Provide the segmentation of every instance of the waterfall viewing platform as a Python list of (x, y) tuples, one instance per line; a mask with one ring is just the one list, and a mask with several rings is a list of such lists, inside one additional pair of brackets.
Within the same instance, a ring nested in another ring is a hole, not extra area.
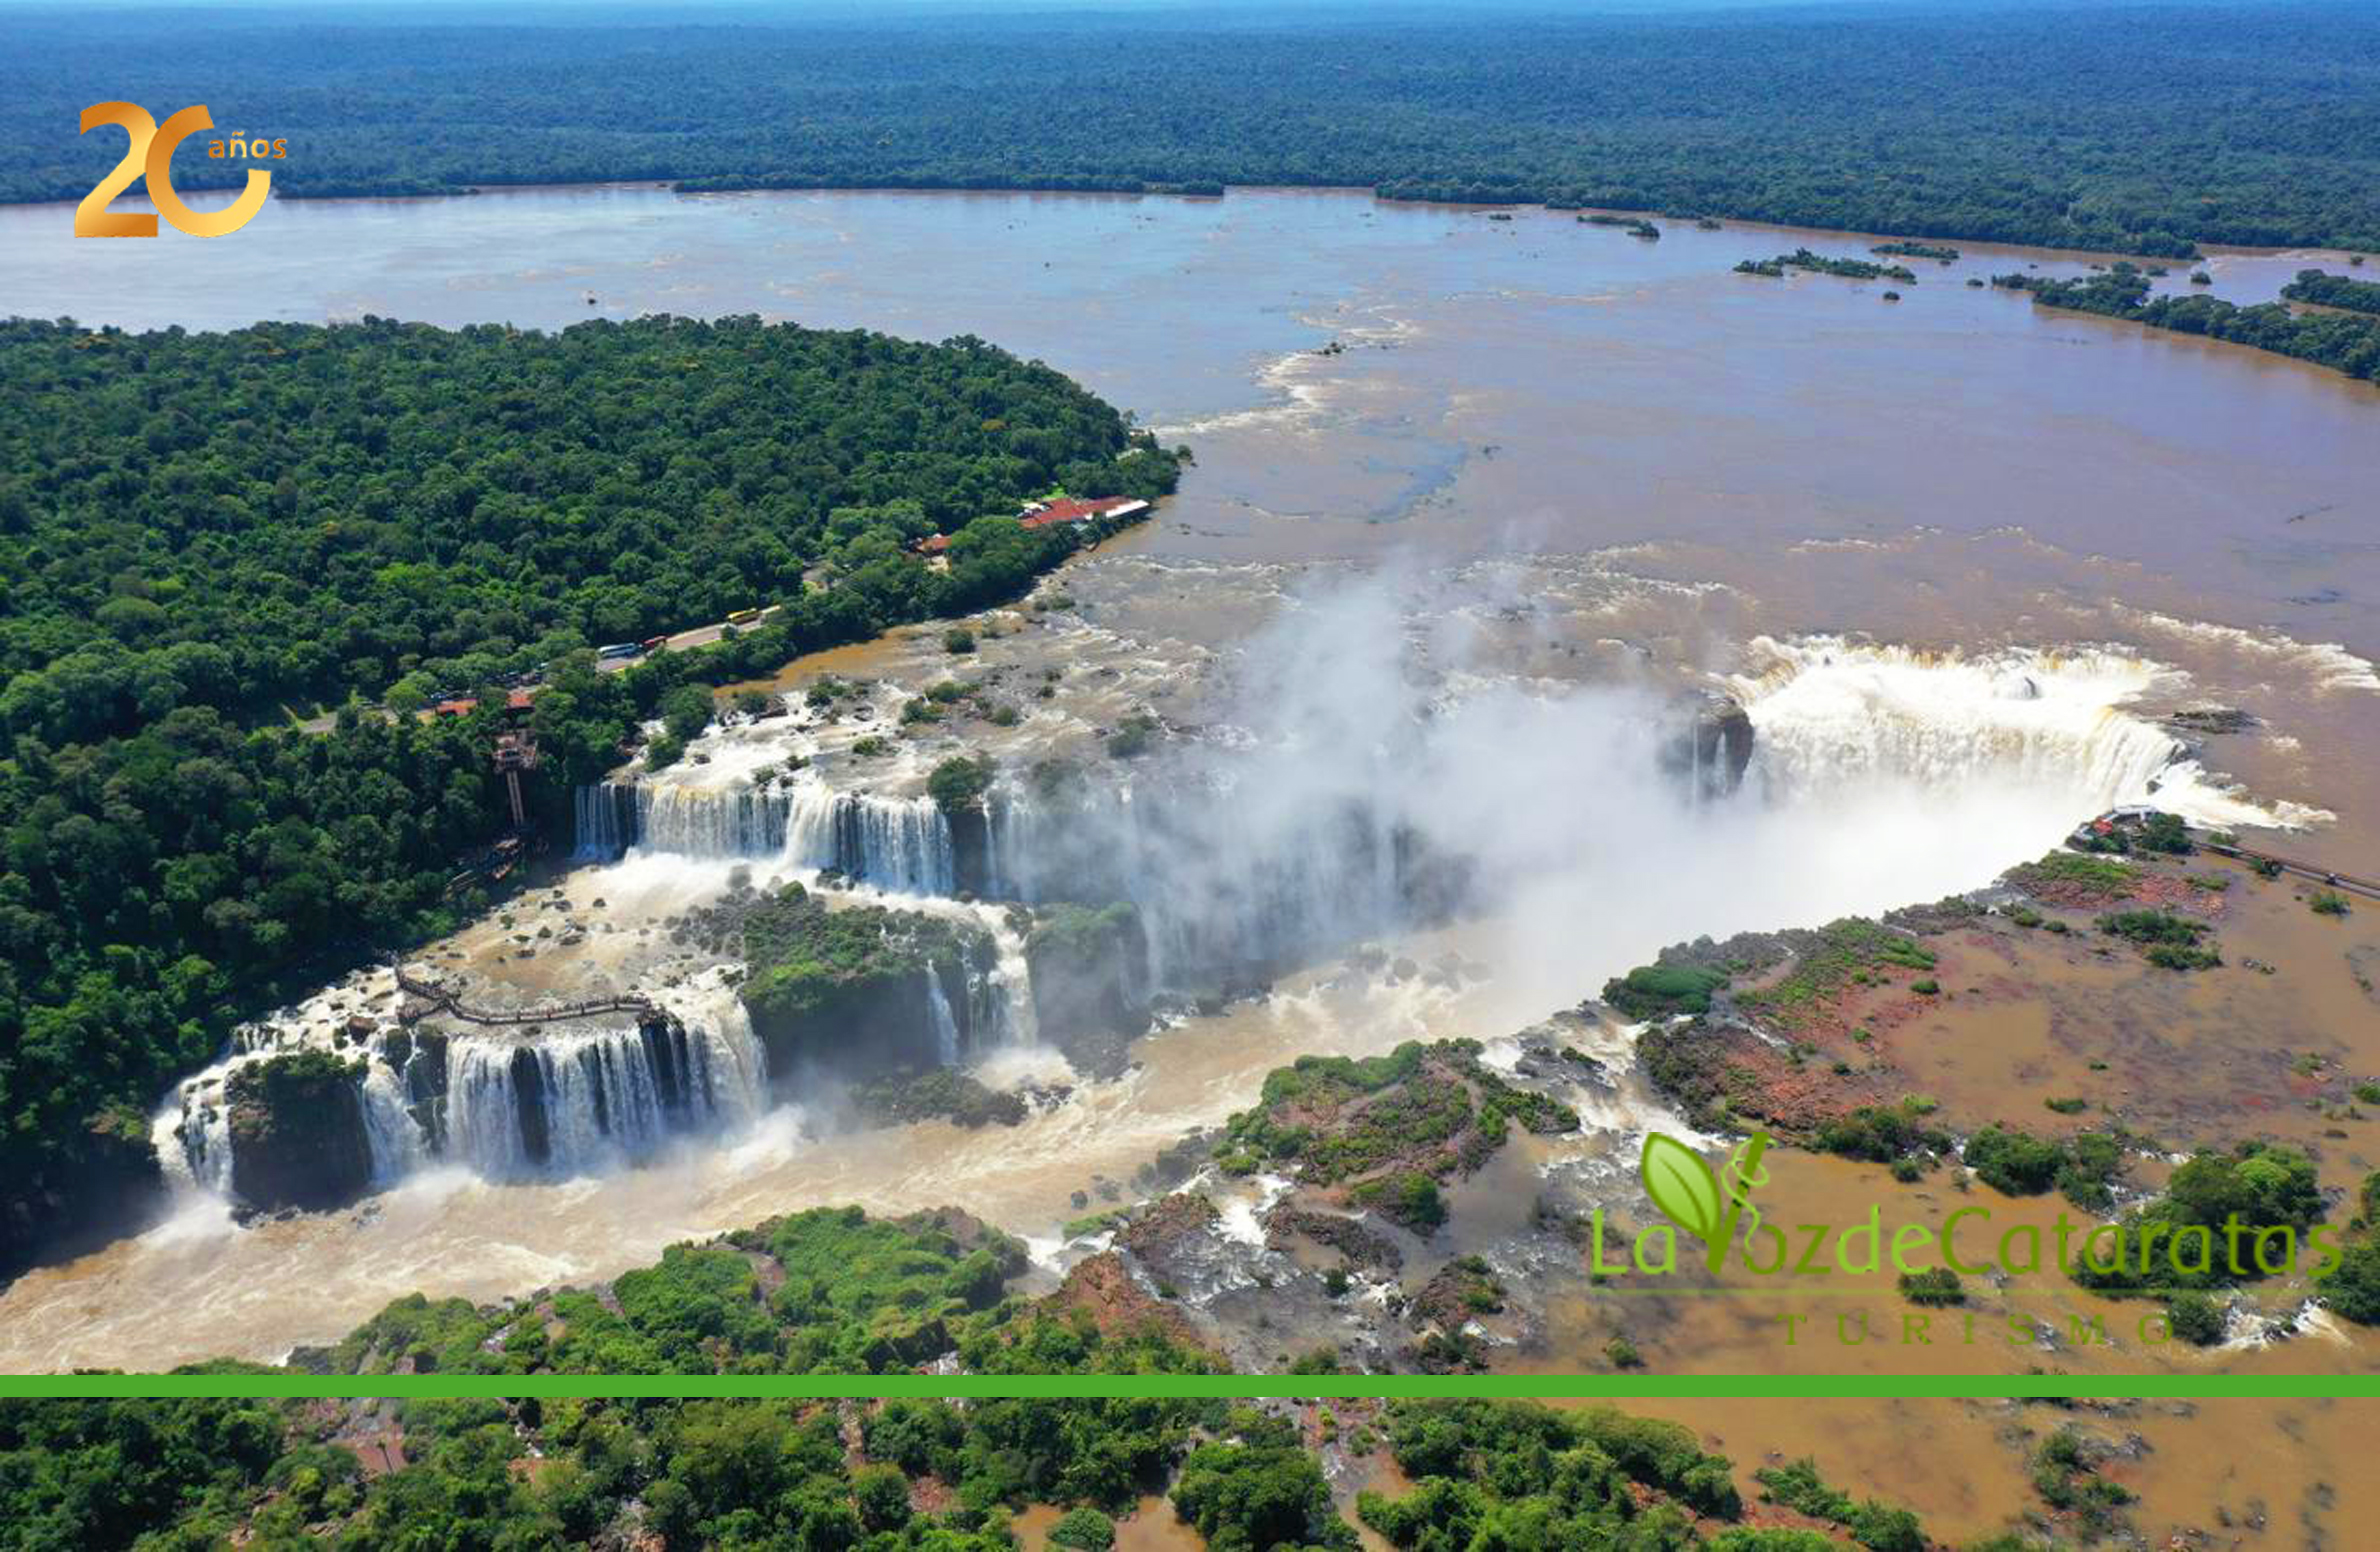
[(440, 983), (411, 976), (400, 963), (391, 966), (398, 987), (408, 1000), (400, 1006), (399, 1021), (408, 1025), (441, 1013), (465, 1022), (491, 1026), (522, 1026), (618, 1014), (633, 1014), (640, 1023), (665, 1020), (669, 1015), (657, 1003), (638, 997), (619, 995), (519, 1009), (476, 1008), (464, 1002), (458, 992)]

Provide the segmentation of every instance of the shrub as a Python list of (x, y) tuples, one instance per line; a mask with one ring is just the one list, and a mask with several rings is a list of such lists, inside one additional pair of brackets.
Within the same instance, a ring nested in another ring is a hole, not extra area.
[(1606, 982), (1600, 999), (1627, 1017), (1639, 1021), (1685, 1013), (1707, 1012), (1712, 994), (1726, 986), (1731, 978), (1725, 970), (1664, 962), (1633, 968), (1626, 976)]
[(1984, 1128), (1969, 1140), (1964, 1151), (1965, 1161), (1985, 1183), (2009, 1197), (2037, 1194), (2050, 1190), (2066, 1160), (2066, 1150), (2054, 1140), (2036, 1138), (2022, 1131), (1995, 1125)]
[(2367, 1325), (2380, 1325), (2380, 1239), (2366, 1238), (2351, 1245), (2344, 1251), (2340, 1265), (2323, 1286), (2324, 1295), (2331, 1308), (2345, 1318)]
[(2099, 917), (2096, 923), (2101, 931), (2141, 945), (2162, 944), (2180, 946), (2195, 945), (2206, 930), (2204, 924), (2157, 908), (2106, 913)]
[(2316, 914), (2337, 917), (2343, 917), (2349, 914), (2350, 907), (2346, 896), (2334, 890), (2322, 890), (2314, 893), (2308, 900), (2310, 909)]
[(994, 779), (995, 767), (989, 759), (958, 756), (941, 761), (928, 777), (927, 792), (945, 814), (953, 816), (979, 809)]
[(710, 692), (699, 685), (687, 684), (671, 689), (661, 700), (662, 717), (668, 733), (682, 743), (690, 741), (702, 733), (712, 720), (715, 708)]
[(1437, 1182), (1428, 1174), (1417, 1171), (1407, 1171), (1397, 1175), (1366, 1181), (1354, 1191), (1353, 1196), (1360, 1204), (1376, 1208), (1393, 1221), (1426, 1237), (1445, 1223), (1446, 1211)]
[(1966, 1297), (1963, 1285), (1957, 1274), (1946, 1267), (1934, 1267), (1900, 1275), (1898, 1280), (1899, 1292), (1911, 1303), (1927, 1307), (1943, 1307), (1964, 1304)]
[(1124, 759), (1135, 758), (1147, 751), (1161, 725), (1155, 717), (1143, 712), (1135, 712), (1122, 718), (1116, 730), (1106, 740), (1105, 748), (1113, 758)]
[(945, 652), (954, 655), (966, 655), (976, 652), (976, 639), (972, 631), (964, 627), (953, 627), (945, 631), (942, 639)]
[(1076, 1549), (1080, 1552), (1108, 1552), (1115, 1542), (1115, 1524), (1108, 1516), (1089, 1506), (1080, 1506), (1067, 1512), (1047, 1532), (1047, 1545)]
[(2220, 1308), (2207, 1293), (2196, 1290), (2181, 1290), (2168, 1299), (2166, 1308), (2169, 1326), (2174, 1336), (2198, 1346), (2209, 1346), (2222, 1339), (2224, 1319)]
[(868, 1530), (877, 1532), (894, 1531), (906, 1524), (910, 1516), (908, 1484), (900, 1469), (889, 1465), (864, 1467), (853, 1478), (855, 1500), (861, 1522)]
[(1862, 1107), (1821, 1127), (1815, 1142), (1821, 1150), (1871, 1162), (1888, 1164), (1906, 1155), (1925, 1152), (1942, 1153), (1949, 1151), (1950, 1139), (1944, 1131), (1923, 1124), (1907, 1102), (1895, 1107)]

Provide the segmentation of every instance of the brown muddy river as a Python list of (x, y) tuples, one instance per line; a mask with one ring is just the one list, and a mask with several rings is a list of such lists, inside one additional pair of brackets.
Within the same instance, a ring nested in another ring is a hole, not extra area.
[[(692, 197), (627, 186), (429, 201), (278, 202), (231, 240), (74, 244), (64, 206), (0, 210), (0, 291), (14, 308), (133, 328), (384, 317), (545, 327), (653, 312), (764, 317), (934, 339), (971, 333), (1050, 362), (1198, 455), (1177, 499), (1068, 575), (1089, 619), (1125, 640), (1230, 652), (1303, 586), (1357, 571), (1462, 588), (1473, 650), (1513, 674), (1592, 679), (1592, 663), (1650, 663), (1672, 678), (1739, 672), (1755, 638), (1860, 637), (1925, 653), (2098, 648), (2176, 672), (2157, 699), (2248, 708), (2259, 729), (2210, 742), (2204, 763), (2258, 802), (2329, 813), (2281, 849), (2380, 876), (2380, 392), (2255, 352), (2045, 311), (1967, 280), (2022, 267), (2071, 274), (2086, 258), (1977, 246), (1911, 285), (1735, 276), (1734, 263), (1796, 248), (1859, 255), (1872, 239), (1732, 225), (1643, 241), (1557, 213), (1384, 204), (1355, 193), (1236, 191), (1224, 199), (806, 192)], [(1672, 938), (1871, 910), (1981, 884), (2083, 815), (2043, 810), (2013, 839), (1976, 840), (2004, 817), (1950, 804), (1891, 811), (1817, 867), (1810, 836), (1784, 830), (1735, 860), (1557, 895), (1560, 932), (1454, 944), (1507, 972), (1461, 990), (1358, 987), (1322, 974), (1266, 1004), (1180, 1025), (1143, 1043), (1139, 1069), (1013, 1131), (918, 1127), (820, 1143), (790, 1114), (633, 1174), (520, 1187), (431, 1172), (350, 1212), (235, 1229), (207, 1210), (0, 1291), (0, 1366), (163, 1365), (222, 1352), (260, 1359), (332, 1337), (411, 1289), (484, 1297), (619, 1271), (673, 1241), (822, 1200), (897, 1210), (954, 1200), (1045, 1239), (1095, 1173), (1119, 1179), (1182, 1131), (1245, 1105), (1265, 1069), (1304, 1050), (1375, 1050), (1416, 1034), (1494, 1036), (1583, 994)], [(2317, 255), (2229, 253), (2209, 260), (2217, 296), (2263, 301)], [(1600, 795), (1585, 776), (1535, 793), (1549, 811), (1591, 808)], [(2380, 1069), (2380, 1029), (2337, 1035)]]

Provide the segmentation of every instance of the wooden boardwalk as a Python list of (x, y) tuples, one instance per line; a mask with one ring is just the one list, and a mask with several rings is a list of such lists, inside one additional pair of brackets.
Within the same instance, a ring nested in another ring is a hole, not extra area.
[(408, 1024), (437, 1011), (463, 1021), (492, 1026), (522, 1026), (617, 1014), (631, 1014), (641, 1022), (666, 1020), (667, 1014), (659, 1005), (643, 998), (616, 996), (518, 1010), (480, 1009), (464, 1003), (456, 992), (437, 983), (420, 980), (408, 975), (400, 963), (391, 965), (399, 989), (419, 1003), (405, 1005), (400, 1012), (400, 1020)]
[(2380, 882), (2336, 872), (2317, 864), (2211, 840), (2200, 840), (2199, 845), (2209, 853), (2254, 862), (2263, 862), (2277, 867), (2284, 873), (2380, 901)]

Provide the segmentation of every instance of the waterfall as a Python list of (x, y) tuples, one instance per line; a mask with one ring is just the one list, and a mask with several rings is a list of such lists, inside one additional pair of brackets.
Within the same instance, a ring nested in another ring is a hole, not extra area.
[(2163, 677), (2155, 665), (2110, 652), (2024, 653), (1969, 659), (1823, 640), (1790, 645), (1762, 642), (1778, 663), (1765, 677), (1737, 681), (1760, 735), (1751, 765), (1773, 797), (1834, 790), (1881, 778), (1946, 791), (1986, 781), (2058, 792), (2081, 818), (2158, 791), (2161, 775), (2185, 753), (2179, 742), (2151, 723), (2118, 709)]
[(940, 1064), (946, 1067), (956, 1066), (960, 1060), (961, 1044), (959, 1026), (942, 984), (942, 977), (930, 967), (925, 972), (928, 1005), (937, 1038)]
[[(759, 1115), (768, 1105), (764, 1054), (732, 989), (717, 987), (697, 1028), (670, 1018), (614, 1027), (392, 1035), (366, 1056), (359, 1097), (375, 1188), (384, 1188), (433, 1162), (457, 1163), (488, 1179), (579, 1175), (647, 1158), (677, 1135), (723, 1129)], [(235, 1050), (222, 1064), (185, 1082), (159, 1115), (155, 1135), (171, 1175), (200, 1192), (229, 1195), (233, 1156), (223, 1082), (234, 1066), (270, 1057), (268, 1049)]]
[(1845, 791), (1887, 781), (1918, 792), (1967, 791), (1985, 785), (2030, 799), (2069, 824), (2126, 803), (2145, 801), (2211, 828), (2302, 825), (2326, 817), (2321, 811), (2286, 802), (2262, 806), (2202, 768), (2180, 741), (2126, 706), (2147, 696), (2176, 689), (2183, 678), (2155, 663), (2116, 650), (2012, 651), (1976, 656), (1928, 653), (1821, 637), (1784, 643), (1761, 637), (1752, 645), (1769, 660), (1765, 673), (1737, 678), (1732, 686), (1759, 731), (1750, 769), (1773, 800)]
[[(915, 894), (950, 894), (956, 889), (956, 858), (948, 823), (938, 806), (929, 798), (898, 799), (845, 795), (836, 801), (836, 852), (832, 864), (847, 875), (895, 892)], [(816, 858), (788, 858), (820, 866)]]
[(804, 869), (831, 870), (895, 893), (950, 894), (956, 889), (956, 856), (947, 820), (931, 799), (836, 792), (813, 777), (785, 787), (700, 788), (671, 782), (613, 782), (579, 789), (575, 797), (577, 837), (574, 855), (587, 860), (613, 860), (633, 848), (698, 857), (771, 859)]
[(1237, 833), (1235, 793), (1227, 783), (1188, 784), (1158, 793), (1127, 786), (1078, 790), (1058, 801), (1007, 782), (994, 792), (990, 817), (989, 892), (1026, 902), (1122, 900), (1136, 906), (1146, 936), (1150, 985), (1174, 989), (1249, 973), (1441, 916), (1460, 891), (1460, 877), (1424, 853), (1417, 839), (1369, 805), (1349, 800), (1320, 810), (1310, 822), (1284, 828), (1265, 846), (1246, 845)]
[(1000, 1031), (1000, 1044), (1038, 1044), (1038, 1031), (1023, 935), (1010, 927), (1002, 913), (995, 912), (988, 926), (995, 946), (996, 962), (984, 979), (994, 1026)]
[(201, 1193), (218, 1197), (228, 1195), (231, 1167), (229, 1120), (220, 1085), (220, 1073), (211, 1070), (183, 1082), (152, 1120), (152, 1141), (174, 1195)]
[(363, 1084), (362, 1107), (369, 1143), (374, 1186), (385, 1187), (405, 1178), (419, 1165), (426, 1141), (409, 1110), (405, 1083), (385, 1061), (375, 1060), (369, 1062)]
[[(1229, 845), (1234, 799), (1227, 782), (1188, 783), (1154, 797), (1124, 784), (1085, 787), (1054, 802), (1004, 780), (988, 805), (984, 894), (1030, 903), (1126, 900), (1138, 907), (1148, 933), (1153, 985), (1228, 977), (1433, 916), (1435, 880), (1407, 835), (1359, 803), (1347, 803), (1266, 848)], [(828, 872), (893, 893), (925, 897), (953, 895), (961, 885), (950, 822), (930, 798), (836, 791), (809, 774), (788, 786), (701, 788), (669, 782), (614, 782), (578, 793), (579, 855), (614, 856), (629, 848), (704, 857), (747, 857)], [(1032, 1038), (1022, 948), (1015, 944), (990, 971), (1005, 992), (1007, 1038)]]
[(571, 858), (579, 862), (606, 862), (617, 860), (625, 851), (633, 834), (633, 812), (623, 812), (631, 791), (625, 784), (607, 783), (576, 788), (574, 795), (575, 844)]
[(666, 1021), (576, 1033), (544, 1033), (527, 1040), (491, 1035), (455, 1039), (447, 1050), (446, 1157), (491, 1178), (585, 1173), (651, 1156), (673, 1135), (747, 1118), (763, 1107), (761, 1062), (756, 1051), (735, 1052), (732, 1038)]

